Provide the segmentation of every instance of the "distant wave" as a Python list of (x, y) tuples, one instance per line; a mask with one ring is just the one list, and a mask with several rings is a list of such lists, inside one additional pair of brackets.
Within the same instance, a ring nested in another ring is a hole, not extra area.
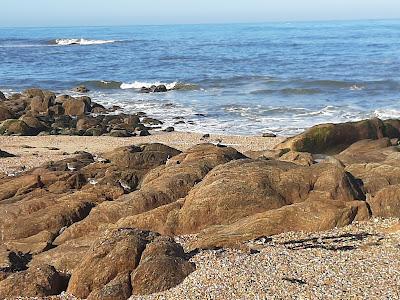
[(148, 88), (152, 86), (165, 85), (168, 90), (195, 90), (199, 89), (199, 86), (195, 84), (176, 82), (167, 83), (158, 81), (154, 82), (147, 82), (135, 81), (131, 83), (122, 83), (120, 86), (121, 89), (140, 89), (144, 87)]
[(115, 40), (91, 40), (80, 38), (82, 39), (57, 39), (50, 41), (50, 44), (62, 46), (75, 45), (93, 45), (106, 44), (118, 42)]

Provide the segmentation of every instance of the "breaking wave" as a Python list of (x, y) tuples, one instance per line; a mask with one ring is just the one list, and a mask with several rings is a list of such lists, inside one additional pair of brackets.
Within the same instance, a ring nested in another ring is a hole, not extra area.
[(50, 41), (50, 44), (59, 45), (59, 46), (78, 45), (91, 45), (108, 44), (118, 42), (115, 40), (89, 40), (81, 38), (79, 39), (57, 39)]
[(199, 89), (199, 86), (195, 84), (185, 83), (174, 81), (176, 82), (167, 83), (158, 81), (154, 82), (147, 82), (135, 81), (131, 83), (122, 83), (120, 86), (121, 89), (140, 89), (143, 87), (149, 88), (152, 86), (165, 85), (168, 90), (195, 90)]

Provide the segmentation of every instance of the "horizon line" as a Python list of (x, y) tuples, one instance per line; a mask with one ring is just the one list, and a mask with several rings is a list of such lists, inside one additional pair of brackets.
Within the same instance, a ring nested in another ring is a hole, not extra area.
[(38, 28), (68, 28), (91, 27), (120, 27), (143, 26), (185, 26), (192, 25), (190, 26), (203, 25), (228, 25), (265, 24), (272, 23), (270, 24), (289, 23), (317, 23), (344, 22), (383, 21), (395, 21), (400, 20), (400, 16), (395, 18), (377, 18), (343, 19), (323, 19), (301, 20), (285, 20), (265, 21), (243, 22), (239, 21), (237, 22), (233, 21), (225, 22), (208, 22), (178, 23), (166, 23), (152, 24), (148, 23), (128, 24), (123, 24), (87, 25), (81, 24), (83, 25), (24, 25), (20, 26), (16, 25), (8, 26), (10, 25), (4, 26), (0, 25), (0, 28), (4, 29), (21, 28), (21, 29), (25, 28), (29, 29)]

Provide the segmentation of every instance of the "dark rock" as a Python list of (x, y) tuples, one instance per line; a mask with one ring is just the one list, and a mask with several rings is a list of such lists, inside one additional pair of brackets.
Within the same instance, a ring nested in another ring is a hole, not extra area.
[(139, 136), (147, 136), (151, 135), (149, 131), (147, 130), (141, 130), (139, 134)]
[(147, 117), (143, 119), (142, 122), (143, 124), (154, 125), (162, 125), (163, 123), (159, 120), (152, 118)]
[(272, 133), (264, 133), (263, 132), (262, 137), (276, 137), (276, 135)]
[(24, 121), (20, 120), (12, 119), (8, 119), (10, 120), (5, 120), (0, 126), (0, 134), (7, 135), (25, 135), (29, 136), (37, 134), (36, 130), (27, 125)]
[(1, 122), (8, 119), (12, 119), (14, 117), (10, 110), (5, 107), (0, 106), (0, 122)]
[(109, 134), (108, 134), (109, 136), (118, 137), (130, 137), (131, 135), (128, 131), (124, 130), (111, 130)]
[(163, 130), (166, 132), (171, 132), (175, 131), (174, 127), (168, 127)]
[(16, 157), (16, 155), (9, 153), (0, 149), (0, 158), (15, 157)]
[(164, 85), (160, 85), (156, 86), (153, 90), (153, 92), (157, 93), (162, 92), (167, 92), (168, 90), (166, 86)]
[(4, 94), (4, 92), (3, 94), (0, 90), (0, 100), (2, 101), (7, 100), (7, 99)]
[(85, 93), (89, 92), (89, 90), (86, 86), (82, 85), (81, 85), (79, 86), (78, 86), (74, 88), (73, 89), (74, 92), (81, 93)]
[(107, 110), (103, 105), (96, 103), (92, 103), (91, 112), (95, 114), (103, 114), (107, 112)]

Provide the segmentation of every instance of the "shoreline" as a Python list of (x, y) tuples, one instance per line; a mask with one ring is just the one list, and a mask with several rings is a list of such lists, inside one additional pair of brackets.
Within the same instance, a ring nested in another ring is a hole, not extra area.
[(100, 154), (114, 150), (116, 148), (135, 144), (150, 143), (161, 143), (183, 151), (195, 145), (220, 140), (223, 145), (231, 146), (243, 153), (251, 151), (260, 151), (269, 150), (277, 144), (283, 141), (285, 137), (240, 136), (224, 135), (215, 135), (211, 134), (209, 139), (202, 139), (203, 134), (191, 132), (181, 132), (177, 131), (168, 133), (160, 131), (151, 131), (151, 135), (143, 137), (138, 136), (125, 138), (105, 136), (67, 136), (59, 135), (37, 136), (0, 136), (0, 149), (15, 155), (17, 157), (3, 158), (0, 161), (0, 172), (8, 172), (13, 171), (17, 168), (24, 166), (28, 169), (42, 165), (44, 162), (60, 160), (68, 157), (72, 157), (75, 151), (86, 151), (92, 153)]

